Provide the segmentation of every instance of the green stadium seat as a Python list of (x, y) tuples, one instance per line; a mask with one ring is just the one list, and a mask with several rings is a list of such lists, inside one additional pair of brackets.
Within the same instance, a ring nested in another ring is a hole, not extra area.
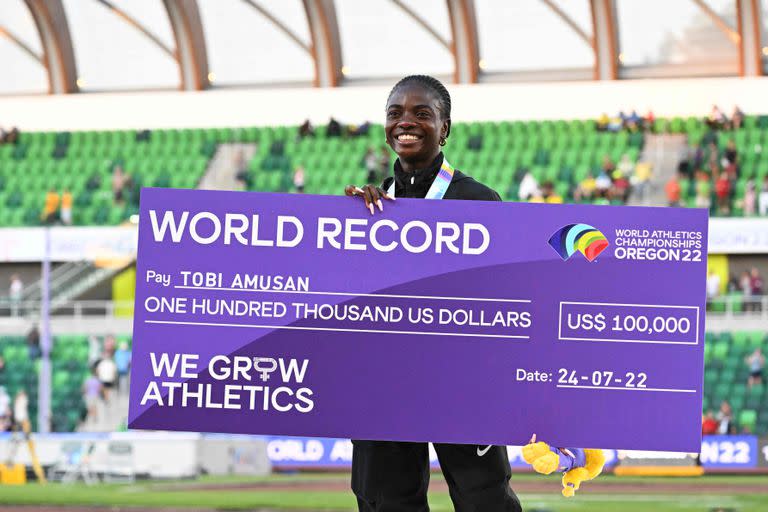
[(738, 421), (739, 425), (743, 428), (750, 428), (748, 429), (754, 433), (757, 422), (757, 411), (750, 409), (742, 410), (738, 416)]

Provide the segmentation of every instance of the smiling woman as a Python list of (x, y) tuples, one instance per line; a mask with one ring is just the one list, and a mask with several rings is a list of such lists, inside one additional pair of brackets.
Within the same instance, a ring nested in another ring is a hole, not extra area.
[(394, 165), (394, 176), (387, 178), (381, 186), (370, 184), (360, 187), (350, 185), (345, 188), (346, 195), (362, 197), (372, 215), (375, 207), (383, 211), (382, 199), (393, 199), (399, 197), (437, 199), (456, 199), (500, 201), (500, 197), (496, 192), (452, 167), (442, 153), (440, 148), (446, 145), (451, 129), (451, 97), (445, 86), (435, 78), (424, 75), (410, 75), (399, 81), (391, 91), (387, 101), (385, 131), (387, 144), (394, 150), (398, 157)]
[[(451, 123), (451, 98), (443, 84), (431, 77), (423, 75), (411, 75), (400, 80), (391, 91), (386, 106), (386, 141), (398, 156), (394, 166), (394, 175), (387, 178), (381, 186), (370, 184), (360, 187), (350, 185), (345, 188), (346, 195), (362, 197), (371, 214), (375, 212), (374, 205), (383, 210), (382, 198), (394, 201), (394, 197), (501, 201), (496, 192), (449, 165), (441, 150), (450, 135)], [(353, 442), (352, 486), (361, 512), (381, 512), (395, 510), (402, 512), (421, 512), (429, 510), (427, 499), (429, 472), (428, 444), (367, 440)], [(511, 472), (506, 447), (445, 444), (434, 444), (456, 511), (513, 512), (521, 510), (520, 503), (508, 484)], [(363, 372), (367, 361), (360, 361)], [(447, 372), (461, 370), (446, 368)]]

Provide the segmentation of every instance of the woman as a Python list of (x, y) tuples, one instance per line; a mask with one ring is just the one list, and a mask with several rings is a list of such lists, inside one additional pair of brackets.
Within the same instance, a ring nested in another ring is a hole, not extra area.
[[(499, 194), (452, 167), (440, 152), (450, 134), (451, 122), (451, 98), (443, 84), (429, 76), (413, 75), (404, 78), (394, 86), (387, 101), (385, 131), (387, 143), (398, 156), (394, 166), (394, 177), (387, 177), (381, 187), (369, 183), (362, 188), (350, 185), (345, 188), (346, 195), (362, 197), (372, 216), (376, 208), (383, 212), (383, 199), (393, 200), (397, 197), (437, 199), (455, 199), (500, 201)], [(428, 511), (427, 496), (430, 469), (427, 443), (358, 440), (353, 442), (352, 486), (361, 512), (391, 512)], [(522, 510), (518, 499), (509, 486), (511, 473), (506, 447), (435, 443), (435, 449), (456, 511), (508, 512)], [(542, 443), (536, 443), (535, 435), (523, 453), (536, 470), (545, 473), (577, 467), (572, 452), (565, 454)], [(542, 463), (555, 461), (550, 467)], [(589, 469), (590, 478), (597, 475)]]

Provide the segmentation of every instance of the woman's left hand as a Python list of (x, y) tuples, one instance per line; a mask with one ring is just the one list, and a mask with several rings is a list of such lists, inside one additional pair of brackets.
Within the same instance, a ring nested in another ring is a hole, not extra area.
[(380, 187), (372, 184), (367, 184), (361, 188), (354, 185), (349, 185), (345, 187), (345, 195), (350, 196), (358, 196), (363, 198), (366, 206), (372, 215), (374, 214), (374, 204), (378, 207), (379, 211), (383, 211), (383, 207), (382, 198), (395, 201), (395, 198), (390, 196), (387, 192)]
[(581, 482), (593, 479), (600, 474), (605, 463), (605, 459), (602, 450), (596, 449), (572, 449), (551, 447), (545, 442), (536, 442), (536, 434), (534, 434), (529, 442), (522, 450), (524, 460), (531, 465), (535, 471), (544, 474), (549, 474), (557, 470), (563, 472), (562, 482), (563, 486), (562, 492), (564, 496), (569, 497), (573, 496), (580, 486)]

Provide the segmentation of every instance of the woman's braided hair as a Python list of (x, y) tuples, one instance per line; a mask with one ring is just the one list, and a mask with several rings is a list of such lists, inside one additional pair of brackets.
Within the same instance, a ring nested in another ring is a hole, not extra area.
[[(410, 75), (403, 78), (395, 84), (390, 93), (388, 99), (389, 100), (396, 90), (402, 86), (412, 83), (418, 84), (430, 90), (436, 94), (439, 99), (438, 109), (443, 120), (450, 120), (451, 116), (451, 98), (449, 93), (445, 86), (437, 79), (428, 75)], [(450, 124), (448, 130), (446, 137), (450, 134)]]

